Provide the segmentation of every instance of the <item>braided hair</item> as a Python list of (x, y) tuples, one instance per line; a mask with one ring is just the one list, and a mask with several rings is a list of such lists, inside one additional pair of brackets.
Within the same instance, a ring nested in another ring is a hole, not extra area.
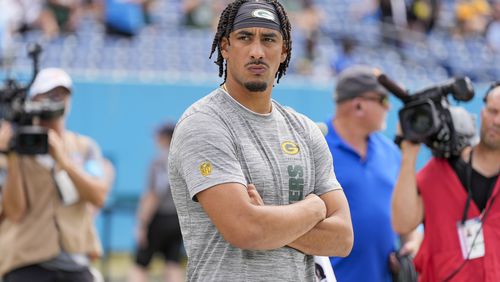
[[(225, 62), (221, 52), (221, 42), (223, 38), (227, 38), (229, 41), (229, 36), (233, 29), (233, 24), (238, 11), (242, 4), (253, 0), (236, 0), (228, 5), (221, 14), (218, 24), (217, 31), (214, 38), (211, 51), (209, 58), (211, 58), (217, 48), (217, 60), (213, 62), (219, 66), (219, 75), (220, 77), (224, 76), (224, 81), (221, 85), (227, 80), (227, 62)], [(263, 0), (267, 3), (273, 5), (280, 20), (285, 47), (288, 53), (285, 61), (280, 64), (278, 71), (276, 74), (277, 79), (277, 83), (279, 83), (280, 78), (285, 75), (290, 61), (292, 48), (291, 31), (291, 26), (286, 12), (282, 4), (277, 1), (279, 0)]]

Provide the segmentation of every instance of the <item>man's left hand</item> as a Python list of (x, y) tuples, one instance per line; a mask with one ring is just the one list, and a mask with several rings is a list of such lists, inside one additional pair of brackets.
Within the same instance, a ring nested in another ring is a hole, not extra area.
[(253, 184), (248, 184), (247, 187), (247, 191), (249, 196), (251, 200), (251, 203), (258, 206), (263, 206), (264, 204), (264, 203), (261, 197)]
[(48, 134), (49, 152), (53, 159), (63, 168), (67, 165), (67, 157), (65, 153), (64, 144), (62, 139), (54, 130), (50, 129), (49, 128)]
[(399, 252), (400, 255), (405, 256), (403, 255), (408, 255), (413, 258), (417, 253), (419, 249), (420, 244), (414, 241), (409, 241), (403, 245)]

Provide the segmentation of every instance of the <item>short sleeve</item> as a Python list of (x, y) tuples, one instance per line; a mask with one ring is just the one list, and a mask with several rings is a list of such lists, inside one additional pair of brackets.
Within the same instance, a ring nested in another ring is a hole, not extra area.
[(216, 185), (227, 183), (239, 183), (246, 185), (245, 178), (239, 161), (237, 156), (236, 145), (227, 128), (222, 121), (203, 113), (195, 113), (181, 121), (176, 127), (170, 150), (170, 156), (171, 160), (170, 165), (178, 174), (186, 184), (190, 197), (195, 200), (195, 195), (200, 192)]
[(317, 125), (311, 121), (308, 124), (310, 135), (311, 148), (313, 153), (314, 158), (315, 180), (316, 178), (315, 186), (315, 190), (314, 190), (317, 195), (321, 195), (330, 191), (343, 189), (338, 181), (334, 172), (334, 168), (332, 156), (323, 134)]

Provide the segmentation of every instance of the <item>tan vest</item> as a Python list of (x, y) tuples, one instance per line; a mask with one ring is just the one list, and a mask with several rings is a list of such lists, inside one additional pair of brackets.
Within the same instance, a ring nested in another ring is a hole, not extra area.
[[(16, 268), (45, 261), (58, 255), (62, 249), (69, 253), (82, 253), (94, 257), (100, 255), (102, 250), (93, 223), (92, 205), (80, 199), (77, 203), (67, 206), (62, 205), (52, 174), (50, 169), (42, 165), (33, 156), (22, 156), (20, 160), (28, 201), (28, 212), (20, 223), (10, 222), (7, 218), (0, 223), (0, 277), (6, 273)], [(72, 161), (82, 165), (88, 150), (90, 139), (68, 131), (64, 137), (65, 148)]]

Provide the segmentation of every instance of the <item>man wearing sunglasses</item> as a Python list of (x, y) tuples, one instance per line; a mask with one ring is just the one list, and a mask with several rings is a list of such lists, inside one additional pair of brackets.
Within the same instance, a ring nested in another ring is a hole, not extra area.
[[(354, 246), (350, 255), (345, 258), (331, 257), (330, 259), (338, 281), (391, 281), (391, 272), (389, 266), (389, 257), (395, 249), (396, 235), (391, 226), (391, 194), (397, 178), (400, 166), (401, 156), (397, 146), (389, 139), (379, 132), (385, 129), (387, 112), (390, 108), (387, 90), (379, 84), (375, 75), (375, 69), (367, 66), (353, 66), (343, 71), (338, 77), (334, 97), (336, 104), (336, 114), (326, 122), (327, 132), (325, 136), (334, 160), (336, 174), (345, 191), (351, 209), (353, 228), (355, 239)], [(406, 252), (413, 251), (408, 243)]]

